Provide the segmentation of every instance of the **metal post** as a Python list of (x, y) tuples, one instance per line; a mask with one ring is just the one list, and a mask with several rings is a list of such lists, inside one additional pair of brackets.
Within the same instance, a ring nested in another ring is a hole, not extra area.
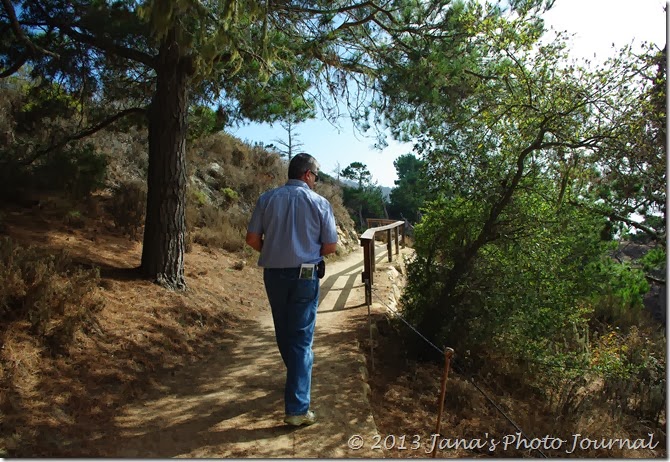
[[(444, 352), (445, 356), (445, 366), (443, 374), (441, 386), (441, 390), (438, 415), (435, 433), (439, 441), (440, 432), (442, 415), (443, 411), (446, 394), (446, 387), (450, 365), (450, 361), (455, 351), (451, 348), (447, 347)], [(437, 450), (438, 444), (436, 444), (433, 449), (432, 458), (435, 458)]]

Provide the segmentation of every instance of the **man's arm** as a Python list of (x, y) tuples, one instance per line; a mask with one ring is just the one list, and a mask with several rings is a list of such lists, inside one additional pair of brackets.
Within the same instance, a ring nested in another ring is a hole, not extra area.
[(323, 256), (331, 254), (336, 252), (337, 245), (336, 241), (335, 243), (322, 244), (320, 252), (320, 255)]
[(259, 252), (261, 251), (263, 243), (262, 235), (257, 233), (247, 232), (246, 237), (246, 243), (254, 249)]

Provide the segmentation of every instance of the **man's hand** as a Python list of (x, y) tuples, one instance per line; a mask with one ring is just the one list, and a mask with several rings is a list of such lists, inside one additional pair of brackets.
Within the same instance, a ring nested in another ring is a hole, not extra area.
[(322, 256), (328, 255), (336, 252), (337, 244), (338, 243), (330, 243), (326, 244), (322, 244), (320, 254)]
[(261, 251), (263, 243), (262, 235), (255, 233), (247, 232), (246, 237), (246, 243), (254, 249), (259, 252)]

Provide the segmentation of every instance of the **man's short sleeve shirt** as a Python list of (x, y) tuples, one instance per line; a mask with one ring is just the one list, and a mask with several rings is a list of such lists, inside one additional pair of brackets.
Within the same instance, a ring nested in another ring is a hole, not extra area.
[(259, 266), (267, 268), (287, 268), (298, 267), (304, 263), (317, 263), (322, 259), (320, 252), (322, 244), (337, 243), (337, 232), (332, 207), (328, 200), (311, 190), (306, 183), (300, 180), (290, 179), (284, 186), (267, 191), (259, 197), (247, 230), (263, 236), (263, 245), (258, 262)]

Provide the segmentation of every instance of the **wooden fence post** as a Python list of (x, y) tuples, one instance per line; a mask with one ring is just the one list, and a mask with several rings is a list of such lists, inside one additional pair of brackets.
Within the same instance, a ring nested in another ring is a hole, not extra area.
[(388, 231), (387, 229), (387, 245), (388, 261), (391, 262), (392, 262), (392, 250), (391, 231), (393, 231), (389, 229)]

